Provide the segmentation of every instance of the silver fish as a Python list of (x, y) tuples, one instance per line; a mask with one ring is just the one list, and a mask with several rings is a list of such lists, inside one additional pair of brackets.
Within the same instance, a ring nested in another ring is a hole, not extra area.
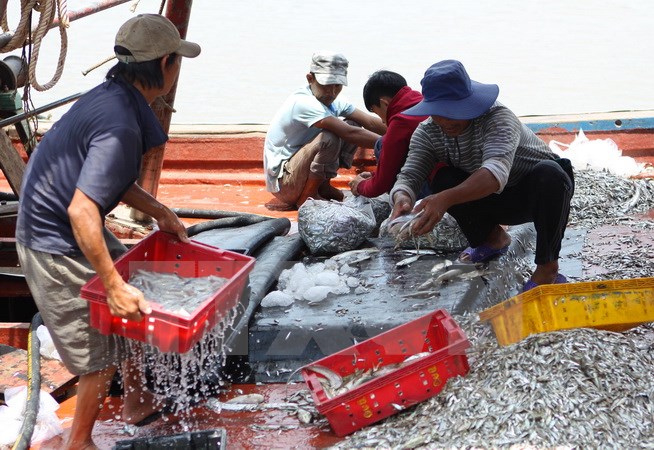
[(320, 365), (312, 365), (307, 367), (306, 366), (306, 370), (312, 371), (320, 375), (325, 378), (329, 385), (333, 389), (337, 389), (341, 387), (343, 383), (343, 379), (340, 375), (328, 368)]

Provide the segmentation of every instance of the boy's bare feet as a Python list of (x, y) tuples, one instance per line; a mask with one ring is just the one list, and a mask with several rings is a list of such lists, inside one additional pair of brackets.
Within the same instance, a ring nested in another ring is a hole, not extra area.
[(335, 187), (330, 184), (329, 180), (325, 180), (320, 186), (318, 190), (320, 196), (328, 200), (343, 201), (344, 197), (343, 192), (339, 189)]
[(298, 210), (296, 205), (286, 203), (276, 198), (272, 198), (269, 202), (265, 203), (265, 207), (270, 210), (275, 211), (285, 211)]

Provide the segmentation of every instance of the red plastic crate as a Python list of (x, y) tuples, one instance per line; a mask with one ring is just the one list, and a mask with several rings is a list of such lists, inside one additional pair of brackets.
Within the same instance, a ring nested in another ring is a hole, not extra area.
[[(344, 436), (387, 417), (435, 395), (441, 391), (449, 378), (466, 375), (470, 369), (465, 351), (470, 345), (466, 335), (446, 311), (438, 310), (427, 315), (387, 331), (365, 341), (319, 360), (301, 368), (301, 373), (312, 394), (317, 410), (327, 418), (334, 432), (339, 436)], [(345, 377), (355, 372), (402, 362), (408, 357), (423, 352), (431, 353), (387, 374), (377, 377), (339, 396), (328, 398), (319, 380), (320, 375), (308, 368), (314, 365), (323, 366)]]
[(174, 236), (157, 230), (145, 238), (115, 261), (116, 268), (126, 282), (134, 272), (139, 269), (163, 273), (175, 273), (182, 277), (204, 277), (213, 275), (228, 279), (227, 283), (203, 303), (188, 318), (162, 309), (154, 299), (148, 299), (153, 311), (140, 321), (132, 321), (111, 315), (106, 300), (106, 292), (102, 283), (97, 275), (90, 279), (81, 289), (81, 296), (89, 301), (91, 325), (104, 334), (115, 334), (148, 343), (165, 352), (185, 353), (202, 338), (205, 332), (212, 329), (238, 302), (255, 262), (254, 258), (193, 241), (184, 244)]

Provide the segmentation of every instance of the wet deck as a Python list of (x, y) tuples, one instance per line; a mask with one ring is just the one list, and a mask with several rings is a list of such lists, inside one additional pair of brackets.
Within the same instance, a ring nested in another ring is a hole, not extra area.
[[(362, 267), (361, 275), (378, 282), (373, 295), (360, 299), (341, 297), (328, 301), (319, 308), (298, 304), (289, 309), (274, 308), (256, 317), (248, 331), (250, 344), (258, 347), (249, 349), (257, 360), (249, 361), (259, 381), (269, 378), (272, 383), (233, 385), (232, 389), (218, 397), (222, 402), (241, 393), (261, 393), (267, 403), (283, 403), (293, 393), (307, 388), (303, 383), (286, 383), (292, 370), (309, 361), (341, 349), (398, 324), (404, 323), (431, 310), (441, 308), (458, 313), (477, 308), (485, 302), (494, 302), (489, 296), (493, 285), (479, 280), (454, 282), (444, 287), (440, 296), (429, 299), (405, 299), (401, 297), (424, 279), (424, 275), (434, 263), (451, 255), (429, 255), (407, 270), (396, 269), (395, 264), (400, 256), (388, 253), (368, 261), (366, 267)], [(121, 406), (119, 397), (111, 397), (107, 402), (93, 434), (100, 449), (110, 449), (119, 440), (168, 436), (190, 430), (198, 431), (222, 428), (227, 432), (228, 449), (283, 448), (325, 448), (342, 440), (333, 433), (324, 417), (316, 416), (313, 423), (303, 424), (285, 409), (270, 409), (254, 412), (239, 412), (223, 411), (219, 414), (205, 406), (198, 406), (179, 414), (164, 416), (138, 428), (126, 428), (124, 423), (116, 418)], [(583, 265), (575, 255), (600, 241), (605, 243), (607, 230), (590, 233), (578, 231), (567, 233), (561, 263), (563, 271), (573, 279), (598, 268)], [(70, 396), (61, 402), (58, 414), (65, 430), (69, 429), (75, 406), (75, 396)], [(522, 226), (509, 230), (516, 243), (528, 238), (533, 230)], [(510, 253), (506, 258), (491, 262), (489, 268), (499, 273), (507, 270), (512, 257)], [(60, 449), (66, 430), (63, 435), (49, 440), (34, 447), (44, 449)], [(315, 330), (319, 326), (323, 329), (322, 339), (317, 332), (313, 336), (319, 345), (311, 347), (306, 339), (295, 339), (295, 336), (306, 337), (306, 330)], [(280, 355), (263, 347), (275, 343), (285, 351)], [(511, 252), (516, 257), (525, 257), (517, 246)], [(619, 241), (620, 230), (616, 228), (612, 245)], [(509, 289), (518, 289), (516, 284)], [(15, 373), (21, 370), (18, 364)]]
[[(226, 431), (226, 445), (220, 448), (233, 450), (303, 448), (325, 448), (335, 444), (342, 439), (334, 435), (325, 419), (320, 419), (314, 423), (303, 424), (293, 415), (282, 409), (271, 409), (256, 412), (240, 411), (223, 411), (219, 413), (203, 407), (194, 408), (180, 415), (163, 416), (146, 425), (130, 428), (125, 426), (124, 422), (116, 419), (121, 403), (119, 397), (109, 397), (94, 429), (94, 439), (100, 450), (108, 450), (113, 448), (117, 441), (127, 441), (143, 438), (158, 439), (163, 443), (165, 437), (189, 431), (202, 431), (222, 428)], [(233, 386), (232, 394), (219, 397), (222, 402), (239, 394), (259, 393), (264, 396), (266, 403), (282, 403), (286, 397), (304, 388), (304, 384), (275, 384), (259, 386), (249, 384)], [(63, 420), (64, 433), (50, 440), (34, 445), (32, 449), (57, 450), (62, 447), (75, 407), (75, 396), (61, 403), (57, 414)]]

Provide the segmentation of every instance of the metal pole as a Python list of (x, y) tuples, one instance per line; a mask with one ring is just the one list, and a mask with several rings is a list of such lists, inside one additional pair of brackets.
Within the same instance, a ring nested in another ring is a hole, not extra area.
[[(141, 187), (155, 197), (156, 197), (164, 159), (165, 144), (151, 149), (144, 156), (141, 170), (141, 174), (138, 182)], [(165, 16), (176, 26), (180, 33), (182, 40), (186, 37), (192, 4), (192, 0), (170, 0), (167, 4), (167, 8)], [(155, 102), (152, 106), (155, 113), (159, 119), (165, 132), (168, 133), (170, 127), (172, 112), (166, 105), (173, 107), (177, 88), (177, 79), (168, 94), (162, 97), (165, 102)], [(151, 218), (138, 211), (133, 209), (129, 217), (140, 222), (150, 222)]]
[(25, 119), (42, 113), (66, 104), (78, 99), (86, 92), (81, 92), (56, 101), (51, 103), (23, 113), (8, 118), (0, 121), (0, 128), (12, 125), (21, 121)]

